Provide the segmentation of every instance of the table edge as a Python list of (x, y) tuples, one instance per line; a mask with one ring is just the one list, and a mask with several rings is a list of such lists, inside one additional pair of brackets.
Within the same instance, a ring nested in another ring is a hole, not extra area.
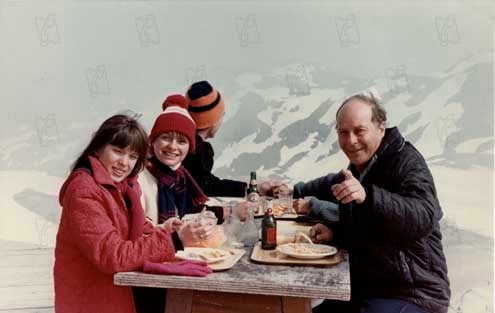
[[(148, 274), (140, 272), (122, 272), (114, 274), (114, 284), (121, 286), (133, 286), (196, 290), (221, 292), (284, 296), (308, 298), (321, 298), (348, 301), (350, 300), (350, 283), (337, 284), (338, 287), (303, 287), (286, 285), (280, 286), (273, 286), (273, 284), (264, 284), (260, 281), (255, 287), (248, 285), (242, 285), (237, 281), (225, 281), (221, 282), (209, 280), (199, 277), (192, 277), (168, 275), (160, 275)], [(146, 281), (142, 282), (145, 275)]]

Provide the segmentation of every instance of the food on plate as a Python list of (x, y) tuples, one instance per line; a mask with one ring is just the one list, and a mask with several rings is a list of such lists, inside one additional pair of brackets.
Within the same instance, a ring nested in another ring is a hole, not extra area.
[(314, 255), (327, 254), (332, 250), (328, 249), (334, 247), (323, 247), (320, 245), (313, 245), (305, 243), (289, 243), (284, 245), (283, 250), (293, 254), (308, 255)]
[(288, 235), (290, 234), (283, 234), (277, 235), (277, 245), (284, 245), (288, 243), (307, 243), (311, 244), (312, 242), (311, 238), (308, 235), (308, 234), (302, 231), (298, 230), (294, 234)]
[(224, 260), (234, 255), (228, 251), (219, 249), (203, 248), (187, 248), (183, 251), (178, 251), (175, 256), (180, 259), (195, 260), (200, 261), (204, 261), (208, 263), (215, 263)]
[(295, 235), (295, 243), (308, 243), (312, 244), (313, 243), (310, 237), (305, 233), (301, 231), (297, 231)]
[(272, 210), (275, 217), (279, 217), (286, 214), (296, 214), (295, 210), (292, 208), (284, 204), (274, 204)]
[(294, 243), (295, 241), (295, 236), (293, 235), (281, 235), (277, 234), (277, 245), (280, 245), (290, 243)]

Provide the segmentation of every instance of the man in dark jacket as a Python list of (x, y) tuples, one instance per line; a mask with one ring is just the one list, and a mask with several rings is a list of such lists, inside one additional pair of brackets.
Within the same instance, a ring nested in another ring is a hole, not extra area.
[[(432, 176), (423, 157), (410, 143), (405, 141), (397, 128), (385, 128), (386, 114), (373, 96), (355, 95), (345, 101), (337, 112), (337, 129), (340, 146), (350, 161), (350, 166), (338, 175), (330, 175), (313, 180), (294, 190), (294, 197), (314, 196), (320, 199), (339, 202), (339, 222), (328, 226), (317, 224), (311, 230), (311, 234), (317, 242), (333, 242), (349, 251), (351, 278), (351, 308), (342, 309), (339, 303), (339, 312), (386, 313), (414, 313), (418, 312), (447, 313), (450, 291), (446, 262), (442, 247), (439, 224), (442, 214)], [(335, 304), (328, 301), (314, 311), (331, 312)]]
[(188, 111), (195, 122), (197, 127), (196, 140), (196, 150), (195, 154), (189, 154), (184, 161), (183, 164), (203, 190), (209, 196), (244, 197), (247, 185), (245, 182), (219, 178), (212, 173), (214, 162), (214, 151), (212, 145), (205, 140), (214, 137), (221, 125), (224, 114), (225, 106), (224, 101), (219, 92), (212, 87), (208, 81), (200, 81), (191, 85), (186, 94), (189, 104)]

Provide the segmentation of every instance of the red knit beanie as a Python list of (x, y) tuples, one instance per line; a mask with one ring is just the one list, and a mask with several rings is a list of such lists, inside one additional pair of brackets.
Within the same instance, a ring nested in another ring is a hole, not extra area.
[(187, 110), (187, 101), (183, 95), (175, 94), (167, 97), (162, 105), (163, 112), (156, 118), (149, 137), (151, 143), (161, 134), (165, 132), (176, 132), (184, 135), (189, 141), (189, 152), (194, 154), (196, 145), (195, 138), (196, 130), (196, 126), (194, 121), (189, 114)]
[(189, 103), (188, 108), (190, 114), (195, 122), (198, 129), (204, 129), (214, 125), (223, 117), (225, 109), (224, 101), (219, 92), (213, 88), (208, 81), (200, 81), (191, 85), (188, 90), (186, 96)]

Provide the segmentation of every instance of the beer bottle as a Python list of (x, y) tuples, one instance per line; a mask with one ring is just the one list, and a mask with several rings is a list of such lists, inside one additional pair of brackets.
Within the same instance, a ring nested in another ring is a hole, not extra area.
[(262, 239), (261, 248), (264, 250), (272, 250), (276, 248), (277, 244), (277, 236), (276, 221), (273, 215), (272, 209), (268, 208), (265, 213), (264, 217), (262, 221)]
[(247, 201), (252, 202), (258, 204), (259, 198), (259, 194), (257, 186), (256, 177), (256, 172), (254, 171), (253, 170), (250, 174), (250, 181), (247, 190)]

